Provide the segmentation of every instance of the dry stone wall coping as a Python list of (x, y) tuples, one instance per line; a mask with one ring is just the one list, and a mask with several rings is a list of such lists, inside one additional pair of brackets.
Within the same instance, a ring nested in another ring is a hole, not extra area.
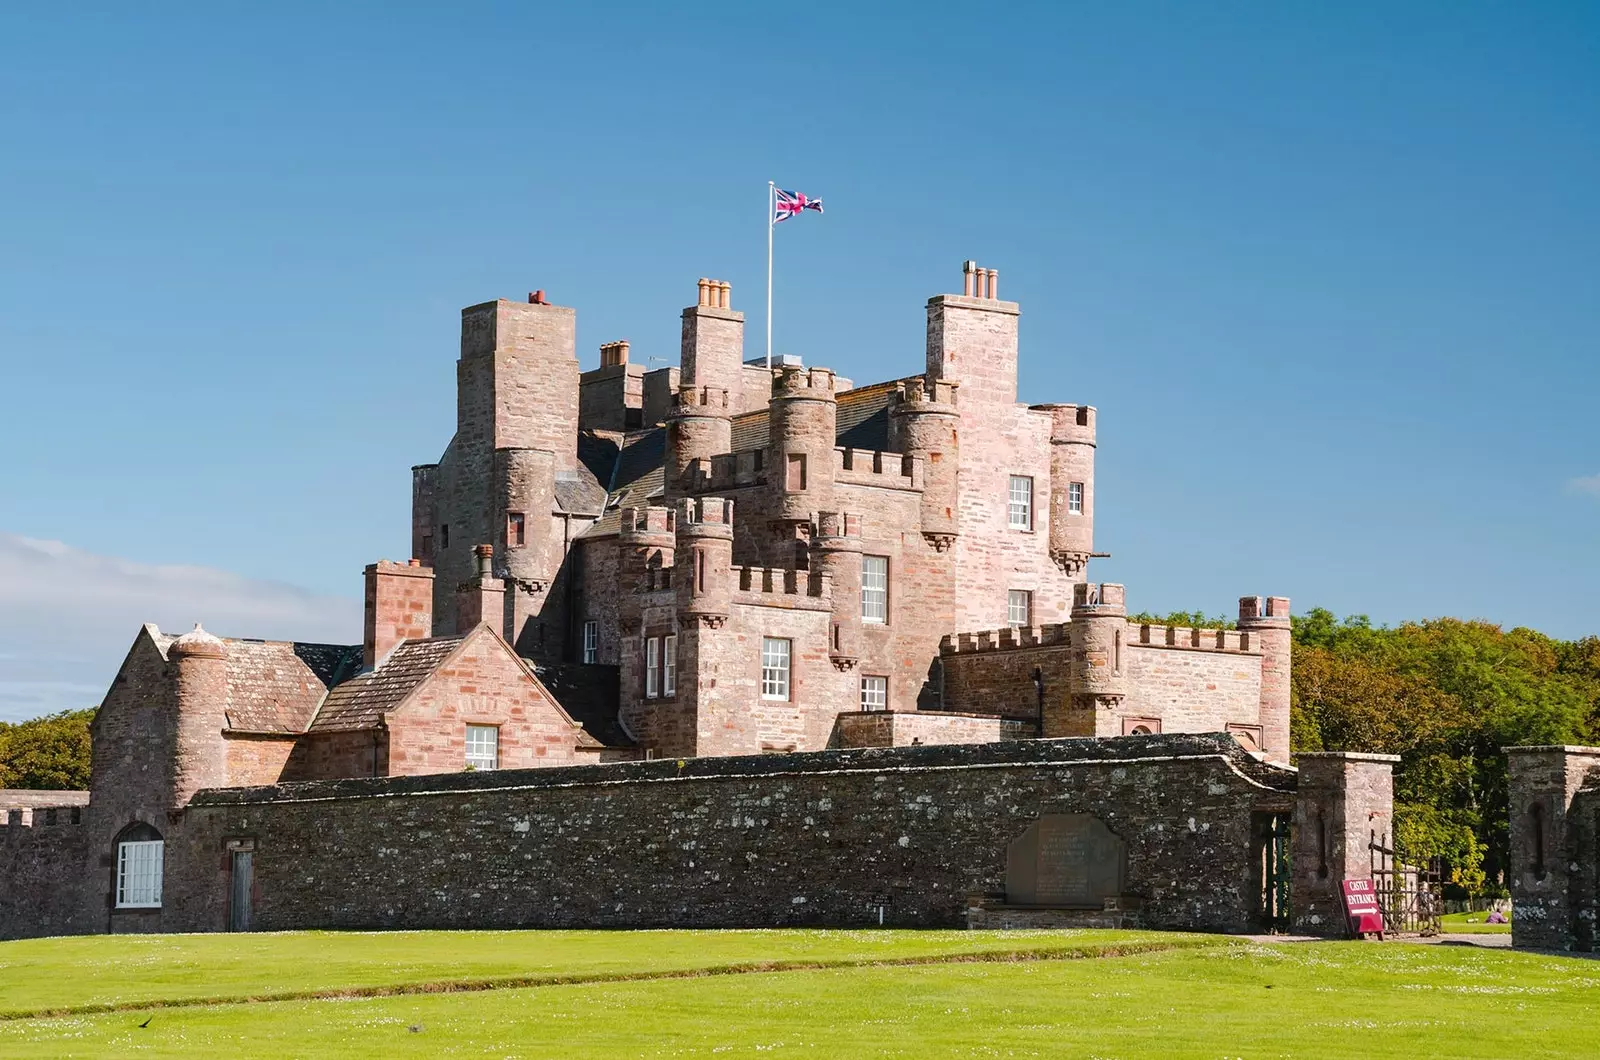
[(1256, 760), (1226, 732), (1102, 738), (1080, 738), (817, 751), (811, 752), (660, 760), (561, 767), (291, 783), (263, 787), (211, 789), (196, 794), (190, 807), (243, 805), (368, 798), (407, 795), (467, 793), (482, 790), (535, 789), (659, 783), (668, 781), (848, 773), (1039, 768), (1209, 758), (1223, 758), (1237, 773), (1261, 788), (1291, 793), (1298, 787), (1296, 771)]

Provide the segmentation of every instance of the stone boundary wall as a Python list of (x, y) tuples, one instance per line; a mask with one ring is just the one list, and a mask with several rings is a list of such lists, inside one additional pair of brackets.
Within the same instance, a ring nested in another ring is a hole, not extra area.
[(1003, 896), (1007, 844), (1043, 813), (1093, 813), (1127, 843), (1127, 891), (1143, 900), (1143, 921), (1151, 927), (1243, 932), (1253, 926), (1252, 813), (1289, 811), (1294, 799), (1295, 773), (1255, 761), (1223, 734), (1101, 740), (1058, 740), (834, 751), (315, 783), (201, 792), (168, 838), (167, 909), (177, 930), (221, 930), (227, 922), (229, 842), (254, 844), (255, 928), (864, 926), (882, 921), (890, 926), (958, 926), (971, 895)]
[(31, 811), (36, 808), (57, 807), (82, 807), (87, 805), (90, 795), (89, 791), (42, 789), (0, 789), (0, 819), (13, 808)]
[(832, 747), (857, 748), (968, 743), (1029, 739), (1037, 736), (1037, 722), (988, 715), (929, 711), (905, 712), (881, 710), (838, 714)]
[(1509, 768), (1509, 844), (1507, 874), (1513, 905), (1512, 927), (1513, 945), (1518, 948), (1588, 952), (1600, 950), (1600, 747), (1552, 745), (1507, 748)]
[(5, 827), (0, 833), (0, 939), (82, 933), (105, 929), (104, 909), (98, 919), (87, 905), (88, 832), (78, 807), (40, 807), (29, 809), (11, 808), (5, 815)]

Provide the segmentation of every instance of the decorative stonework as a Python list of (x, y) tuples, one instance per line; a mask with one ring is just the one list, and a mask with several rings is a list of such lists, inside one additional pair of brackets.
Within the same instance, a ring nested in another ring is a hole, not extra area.
[(923, 536), (937, 553), (944, 553), (952, 547), (957, 535), (944, 533), (924, 532)]
[(853, 657), (837, 656), (830, 656), (830, 660), (837, 671), (846, 672), (854, 669), (859, 660)]
[(1084, 570), (1090, 557), (1089, 553), (1073, 551), (1052, 550), (1050, 554), (1052, 560), (1063, 573), (1070, 577), (1075, 577)]
[(727, 616), (721, 615), (700, 614), (693, 617), (698, 619), (699, 623), (703, 626), (710, 629), (722, 629), (727, 621)]

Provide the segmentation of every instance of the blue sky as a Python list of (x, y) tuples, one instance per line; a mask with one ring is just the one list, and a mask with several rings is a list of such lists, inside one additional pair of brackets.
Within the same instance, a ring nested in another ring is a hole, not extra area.
[(461, 306), (540, 288), (579, 311), (580, 358), (593, 367), (601, 341), (630, 338), (635, 358), (676, 358), (678, 314), (702, 274), (728, 279), (760, 352), (766, 180), (824, 197), (829, 211), (779, 228), (776, 346), (864, 382), (920, 369), (924, 299), (956, 287), (965, 257), (1000, 270), (1003, 295), (1022, 302), (1022, 398), (1100, 407), (1096, 579), (1126, 582), (1134, 608), (1227, 610), (1241, 593), (1272, 593), (1389, 623), (1450, 613), (1571, 636), (1600, 631), (1600, 259), (1600, 8), (1587, 4), (907, 5), (504, 5), (226, 6), (10, 5), (0, 12), (0, 503), (0, 718), (95, 701), (142, 619), (176, 627), (199, 619), (227, 634), (357, 639), (361, 565), (408, 552), (409, 465), (435, 459), (452, 432), (454, 350)]

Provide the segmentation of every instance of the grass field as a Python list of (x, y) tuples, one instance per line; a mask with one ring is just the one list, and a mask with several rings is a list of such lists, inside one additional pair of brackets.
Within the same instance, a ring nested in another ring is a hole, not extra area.
[(103, 937), (0, 943), (0, 1057), (122, 1056), (517, 1057), (931, 1056), (1168, 1057), (1594, 1056), (1593, 1013), (1600, 1008), (1600, 963), (1469, 947), (1376, 943), (1254, 943), (1225, 937), (1125, 932), (734, 932), (318, 933), (236, 936)]
[(1471, 934), (1508, 934), (1512, 931), (1510, 922), (1502, 924), (1486, 923), (1487, 912), (1469, 913), (1446, 914), (1441, 917), (1442, 931), (1446, 933)]

